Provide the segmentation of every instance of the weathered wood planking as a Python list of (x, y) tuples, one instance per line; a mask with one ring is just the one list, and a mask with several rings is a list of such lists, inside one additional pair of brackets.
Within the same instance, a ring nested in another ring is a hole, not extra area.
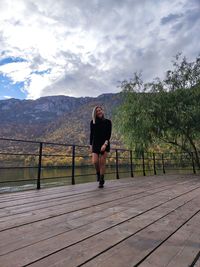
[(156, 266), (190, 266), (200, 249), (200, 205), (200, 177), (196, 175), (167, 175), (136, 178), (131, 178), (105, 182), (106, 186), (103, 190), (97, 189), (97, 184), (93, 183), (32, 191), (6, 194), (0, 195), (0, 240), (4, 240), (0, 244), (0, 267), (35, 266), (63, 266), (67, 267), (74, 266), (83, 266), (90, 267), (97, 266), (116, 267), (141, 266), (145, 267)]

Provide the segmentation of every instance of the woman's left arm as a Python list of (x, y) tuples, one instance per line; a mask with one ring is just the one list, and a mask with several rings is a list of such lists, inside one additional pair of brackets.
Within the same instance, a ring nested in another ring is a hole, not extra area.
[(112, 129), (112, 122), (109, 120), (108, 120), (106, 132), (106, 141), (110, 142), (109, 141), (111, 137)]
[(106, 123), (105, 136), (105, 141), (101, 148), (101, 151), (105, 151), (106, 147), (109, 143), (111, 136), (112, 128), (112, 124), (110, 120), (109, 119), (107, 125)]

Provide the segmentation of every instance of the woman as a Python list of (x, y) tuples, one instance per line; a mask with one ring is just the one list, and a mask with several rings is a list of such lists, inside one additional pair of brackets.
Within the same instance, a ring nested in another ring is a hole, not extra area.
[(90, 147), (92, 154), (92, 163), (94, 164), (96, 171), (97, 177), (97, 181), (99, 181), (99, 188), (103, 188), (104, 186), (104, 180), (105, 166), (107, 154), (110, 150), (110, 140), (112, 128), (112, 125), (110, 120), (104, 118), (104, 114), (103, 110), (101, 106), (97, 106), (93, 109), (92, 116), (92, 120), (90, 124)]

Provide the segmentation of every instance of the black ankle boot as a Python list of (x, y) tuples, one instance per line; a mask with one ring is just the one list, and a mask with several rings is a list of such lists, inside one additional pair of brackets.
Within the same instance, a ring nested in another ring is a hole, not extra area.
[(98, 183), (100, 180), (100, 172), (97, 172), (96, 175)]
[(103, 188), (104, 186), (105, 181), (104, 180), (104, 175), (101, 175), (100, 177), (99, 184), (99, 188)]

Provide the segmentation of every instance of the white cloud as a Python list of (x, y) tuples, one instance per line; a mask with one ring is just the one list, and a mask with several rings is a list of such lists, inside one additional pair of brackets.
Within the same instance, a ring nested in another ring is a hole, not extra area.
[(55, 1), (29, 0), (0, 0), (0, 44), (1, 58), (12, 57), (25, 59), (25, 62), (15, 62), (0, 66), (0, 72), (9, 77), (14, 82), (24, 82), (23, 90), (27, 92), (27, 97), (35, 99), (41, 96), (61, 94), (76, 96), (95, 96), (102, 93), (120, 91), (117, 87), (117, 81), (130, 78), (135, 71), (143, 70), (144, 80), (150, 80), (157, 76), (161, 76), (170, 66), (172, 57), (181, 50), (189, 58), (194, 58), (200, 52), (197, 45), (199, 41), (198, 28), (200, 8), (198, 0), (192, 0), (188, 3), (184, 0), (171, 1), (167, 0), (144, 1), (126, 0), (76, 0), (72, 1), (66, 0)]
[(12, 62), (14, 63), (10, 63), (0, 66), (0, 72), (4, 73), (4, 75), (8, 76), (13, 82), (14, 83), (20, 82), (25, 80), (30, 74), (31, 70), (29, 67), (30, 63), (26, 62)]

